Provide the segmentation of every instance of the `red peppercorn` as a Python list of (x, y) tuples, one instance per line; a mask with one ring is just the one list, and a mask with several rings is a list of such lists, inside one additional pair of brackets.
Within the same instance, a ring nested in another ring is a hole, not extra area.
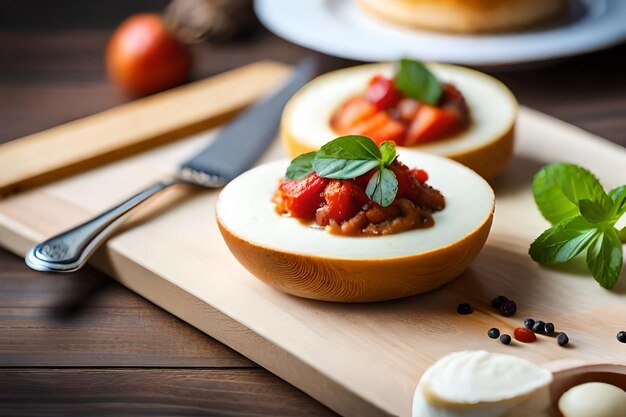
[(531, 343), (535, 341), (536, 337), (535, 333), (532, 330), (522, 327), (514, 329), (514, 338), (519, 341), (525, 343)]

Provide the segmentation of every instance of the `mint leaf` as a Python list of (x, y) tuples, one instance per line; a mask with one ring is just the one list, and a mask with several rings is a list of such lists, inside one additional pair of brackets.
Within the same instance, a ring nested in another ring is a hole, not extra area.
[(380, 162), (377, 160), (352, 160), (329, 158), (320, 159), (316, 158), (313, 164), (314, 171), (321, 177), (336, 179), (352, 179), (364, 174), (373, 169), (380, 166)]
[(313, 161), (313, 169), (320, 177), (339, 179), (351, 179), (363, 174), (381, 165), (381, 152), (374, 142), (369, 138), (362, 136), (351, 135), (337, 138), (327, 143), (318, 150)]
[(358, 160), (381, 160), (381, 152), (374, 142), (368, 137), (356, 135), (349, 135), (336, 138), (322, 146), (317, 152), (316, 159), (335, 159)]
[(286, 171), (285, 177), (290, 180), (300, 180), (310, 175), (313, 171), (313, 161), (317, 152), (310, 152), (301, 155), (292, 160), (289, 166)]
[(598, 224), (607, 221), (611, 216), (613, 210), (613, 206), (611, 205), (607, 208), (597, 202), (588, 199), (584, 199), (579, 201), (579, 210), (581, 214), (585, 219), (594, 224)]
[(550, 264), (566, 262), (574, 257), (587, 248), (597, 233), (596, 227), (580, 216), (574, 218), (565, 220), (542, 233), (530, 246), (529, 253), (532, 259), (543, 264)]
[(578, 204), (580, 200), (586, 199), (600, 203), (605, 209), (611, 202), (600, 183), (592, 173), (576, 165), (564, 163), (553, 163), (542, 168), (535, 176), (533, 180), (532, 189), (535, 201), (542, 215), (554, 225), (564, 220), (574, 218), (580, 214)]
[(396, 151), (394, 143), (389, 141), (385, 141), (380, 145), (379, 149), (381, 153), (381, 159), (384, 166), (387, 167), (395, 160), (396, 155)]
[(621, 186), (613, 189), (608, 194), (611, 199), (613, 203), (612, 220), (617, 221), (623, 215), (626, 213), (626, 184)]
[(441, 85), (435, 76), (420, 62), (407, 59), (403, 59), (398, 62), (396, 71), (395, 82), (395, 87), (407, 96), (418, 100), (428, 104), (436, 104), (442, 94), (442, 89)]
[(587, 254), (587, 264), (595, 280), (603, 287), (609, 289), (613, 287), (619, 278), (622, 266), (622, 246), (617, 233), (616, 229), (611, 227), (606, 229), (602, 232), (598, 233), (589, 248)]
[(370, 199), (384, 207), (389, 206), (394, 200), (397, 193), (398, 182), (394, 172), (386, 168), (380, 168), (372, 177), (368, 183), (365, 192)]

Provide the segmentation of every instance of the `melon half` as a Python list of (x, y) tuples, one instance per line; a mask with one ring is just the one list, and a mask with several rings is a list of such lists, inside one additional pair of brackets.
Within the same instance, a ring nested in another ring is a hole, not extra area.
[(446, 208), (433, 214), (435, 224), (432, 228), (412, 230), (386, 236), (356, 237), (333, 235), (322, 229), (312, 227), (295, 219), (277, 214), (272, 197), (289, 163), (286, 159), (259, 166), (243, 174), (228, 184), (220, 193), (216, 207), (218, 225), (228, 247), (241, 264), (258, 278), (278, 290), (301, 297), (326, 301), (361, 302), (387, 300), (409, 296), (434, 289), (450, 281), (462, 273), (480, 252), (488, 236), (494, 211), (494, 194), (488, 183), (473, 171), (451, 160), (417, 152), (404, 153), (400, 150), (399, 159), (408, 166), (427, 170), (430, 177), (428, 183), (442, 192), (446, 200)]
[[(496, 79), (483, 73), (454, 65), (428, 63), (427, 67), (435, 74), (440, 81), (454, 84), (464, 96), (470, 110), (471, 123), (469, 127), (455, 135), (445, 139), (423, 144), (408, 148), (398, 147), (398, 154), (406, 153), (405, 149), (412, 149), (453, 159), (469, 167), (488, 180), (492, 179), (504, 170), (511, 158), (513, 151), (514, 131), (518, 105), (511, 91)], [(393, 77), (393, 63), (380, 63), (353, 67), (327, 73), (313, 80), (304, 87), (288, 102), (283, 113), (281, 124), (281, 137), (286, 145), (289, 155), (294, 157), (300, 154), (316, 150), (339, 135), (333, 130), (330, 124), (332, 115), (347, 99), (364, 93), (369, 81), (374, 75), (382, 74), (388, 77)]]

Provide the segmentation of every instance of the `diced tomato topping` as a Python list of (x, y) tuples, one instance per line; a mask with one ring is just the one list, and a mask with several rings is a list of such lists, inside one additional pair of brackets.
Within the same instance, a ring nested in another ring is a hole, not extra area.
[(327, 218), (340, 224), (354, 216), (361, 208), (356, 202), (354, 198), (354, 192), (355, 184), (350, 181), (335, 180), (331, 180), (327, 186), (324, 193), (324, 197), (326, 204), (323, 209), (326, 213)]
[(356, 125), (374, 115), (377, 113), (377, 108), (362, 97), (356, 97), (349, 100), (334, 116), (331, 122), (334, 129), (338, 132), (343, 134), (348, 132)]
[(382, 111), (390, 108), (396, 105), (402, 97), (401, 93), (396, 89), (393, 80), (392, 80), (381, 75), (375, 75), (372, 79), (368, 88), (365, 93), (365, 99), (369, 102), (376, 106), (378, 111)]
[(317, 210), (324, 202), (324, 190), (330, 180), (325, 178), (320, 177), (314, 173), (300, 181), (283, 179), (279, 185), (279, 189), (282, 193), (282, 197), (285, 202), (285, 206), (289, 213), (294, 217), (308, 219), (314, 217)]
[(422, 184), (426, 182), (427, 181), (429, 177), (427, 172), (423, 170), (415, 168), (411, 170), (411, 174), (416, 178), (418, 182)]
[(405, 145), (409, 146), (433, 140), (455, 129), (459, 122), (459, 115), (455, 112), (425, 104), (420, 107), (416, 117), (409, 128), (406, 140)]
[(351, 134), (362, 135), (371, 138), (375, 143), (379, 144), (388, 140), (396, 142), (402, 142), (407, 128), (400, 122), (391, 118), (386, 112), (379, 112), (374, 115), (364, 120), (350, 129)]

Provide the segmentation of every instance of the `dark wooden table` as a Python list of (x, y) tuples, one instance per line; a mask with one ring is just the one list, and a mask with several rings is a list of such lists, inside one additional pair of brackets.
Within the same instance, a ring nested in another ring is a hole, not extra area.
[[(90, 268), (72, 275), (46, 275), (27, 270), (21, 259), (0, 249), (0, 416), (190, 415), (332, 416), (332, 411), (225, 346), (184, 323)], [(103, 71), (103, 49), (114, 25), (136, 10), (159, 10), (165, 1), (69, 2), (30, 1), (0, 2), (0, 143), (112, 107), (127, 100), (109, 84)], [(552, 64), (530, 66), (524, 69), (491, 72), (510, 86), (522, 104), (533, 107), (626, 146), (626, 45), (614, 49)], [(250, 38), (217, 45), (203, 44), (194, 47), (195, 66), (192, 78), (198, 79), (260, 59), (268, 58), (293, 63), (309, 52), (261, 30)], [(325, 70), (348, 65), (348, 61), (321, 56)]]

